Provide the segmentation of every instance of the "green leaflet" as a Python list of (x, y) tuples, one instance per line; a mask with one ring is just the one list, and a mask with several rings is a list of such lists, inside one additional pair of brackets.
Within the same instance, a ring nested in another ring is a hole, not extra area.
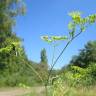
[(50, 43), (54, 42), (55, 41), (67, 40), (69, 38), (66, 36), (41, 36), (41, 38), (42, 40), (47, 42)]
[(96, 22), (96, 14), (94, 14), (89, 16), (88, 17), (90, 25), (91, 24), (95, 22)]
[[(73, 17), (72, 18), (72, 20), (70, 23), (69, 21), (68, 28), (70, 30), (69, 34), (71, 39), (72, 38), (73, 38), (75, 34), (76, 36), (75, 32), (75, 30), (76, 32), (78, 28), (82, 31), (80, 32), (84, 32), (86, 30), (86, 26), (89, 24), (92, 24), (96, 22), (96, 14), (91, 15), (84, 18), (81, 17), (81, 13), (78, 11), (74, 11), (70, 13), (69, 12), (69, 16)], [(41, 36), (41, 39), (46, 42), (49, 43), (55, 42), (58, 41), (66, 40), (70, 39), (66, 36), (49, 36), (45, 35), (47, 36)]]
[(67, 40), (68, 39), (67, 36), (51, 36), (51, 38), (53, 41), (60, 40)]

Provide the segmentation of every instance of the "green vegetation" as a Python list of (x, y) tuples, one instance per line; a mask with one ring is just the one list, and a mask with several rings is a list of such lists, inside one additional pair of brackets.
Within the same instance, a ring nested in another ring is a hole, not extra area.
[[(20, 0), (0, 0), (0, 87), (8, 86), (12, 86), (12, 87), (16, 86), (25, 88), (29, 88), (35, 85), (45, 85), (46, 90), (46, 96), (94, 96), (96, 88), (96, 41), (91, 41), (86, 44), (84, 48), (85, 49), (80, 50), (80, 53), (76, 56), (74, 56), (68, 65), (63, 67), (61, 70), (54, 70), (54, 67), (59, 59), (62, 55), (66, 49), (71, 43), (76, 38), (85, 31), (87, 27), (96, 22), (96, 14), (91, 15), (84, 18), (83, 19), (80, 12), (73, 12), (69, 13), (72, 19), (70, 23), (69, 21), (68, 27), (69, 32), (68, 36), (42, 36), (41, 38), (48, 43), (51, 44), (54, 50), (53, 55), (51, 68), (49, 68), (48, 63), (47, 55), (46, 53), (46, 49), (42, 49), (40, 55), (41, 59), (40, 63), (36, 63), (29, 60), (28, 59), (25, 53), (24, 47), (22, 45), (22, 39), (19, 38), (13, 31), (14, 26), (16, 21), (15, 22), (16, 17), (24, 14), (25, 12), (25, 7), (24, 3)], [(60, 41), (66, 41), (66, 44), (61, 52), (56, 59), (55, 58), (54, 60), (55, 56), (56, 47), (58, 47)], [(25, 95), (26, 96), (35, 96), (38, 94), (36, 93), (32, 93)], [(44, 92), (40, 95), (45, 94)]]
[(84, 49), (80, 50), (80, 52), (78, 56), (73, 56), (72, 61), (71, 59), (70, 64), (81, 67), (81, 68), (85, 68), (89, 66), (91, 62), (96, 62), (96, 41), (91, 41), (86, 44)]
[[(54, 55), (55, 54), (53, 51), (53, 56), (51, 69), (49, 71), (46, 86), (45, 84), (46, 92), (46, 96), (47, 96), (48, 92), (48, 90), (49, 90), (47, 86), (49, 85), (50, 80), (50, 78), (52, 82), (50, 86), (50, 87), (52, 86), (53, 87), (49, 89), (53, 90), (51, 92), (52, 94), (50, 95), (55, 96), (64, 96), (65, 92), (63, 95), (64, 90), (63, 88), (64, 84), (62, 83), (68, 84), (68, 86), (72, 87), (89, 86), (89, 85), (91, 86), (95, 84), (96, 82), (96, 73), (95, 75), (96, 71), (95, 72), (96, 68), (96, 41), (91, 42), (87, 42), (89, 43), (85, 46), (85, 49), (81, 50), (80, 54), (78, 55), (80, 56), (75, 56), (75, 58), (74, 58), (70, 61), (71, 65), (70, 63), (67, 67), (64, 68), (64, 72), (62, 73), (60, 73), (60, 75), (52, 78), (51, 73), (52, 75), (52, 71), (57, 62), (62, 55), (66, 49), (71, 43), (71, 42), (84, 32), (88, 26), (95, 23), (96, 21), (96, 14), (91, 15), (84, 18), (81, 17), (81, 13), (79, 12), (72, 12), (68, 14), (70, 15), (72, 19), (71, 23), (70, 21), (68, 25), (69, 31), (69, 35), (67, 36), (42, 36), (41, 39), (48, 43), (52, 43), (55, 51), (55, 48), (58, 44), (57, 40), (58, 41), (66, 40), (67, 43), (66, 44), (61, 52), (55, 60), (53, 59), (55, 58)], [(56, 81), (57, 81), (55, 85), (54, 82)], [(60, 83), (61, 85), (58, 84)], [(55, 46), (54, 44), (55, 42)], [(61, 90), (61, 94), (60, 92)]]
[[(81, 66), (77, 65), (79, 64), (71, 63), (76, 60), (76, 62), (81, 61), (80, 65), (81, 63), (82, 65), (82, 59), (76, 59), (72, 58), (72, 59), (68, 65), (62, 68), (62, 70), (57, 73), (55, 74), (57, 74), (57, 78), (55, 79), (53, 79), (53, 83), (48, 89), (48, 96), (95, 96), (96, 84), (96, 64), (95, 57), (89, 60), (89, 58), (93, 56), (94, 55), (96, 55), (95, 53), (95, 49), (96, 47), (93, 46), (96, 46), (96, 41), (91, 41), (86, 44), (84, 49), (81, 49), (86, 51), (81, 51), (80, 52), (77, 57), (82, 57), (85, 62), (86, 59), (86, 63), (88, 61), (87, 60), (91, 62), (87, 63), (85, 68), (85, 64)], [(31, 93), (26, 95), (24, 96), (37, 96), (36, 93)], [(84, 54), (81, 56), (81, 53), (84, 52), (85, 52), (85, 55)], [(90, 53), (90, 56), (86, 55), (88, 53)], [(90, 46), (90, 47), (87, 46), (91, 45)], [(87, 58), (84, 58), (85, 56)], [(93, 59), (95, 60), (92, 60)]]
[[(62, 68), (62, 72), (64, 76), (63, 75), (64, 79), (68, 79), (67, 82), (71, 82), (69, 83), (73, 86), (79, 86), (77, 85), (82, 86), (82, 85), (84, 86), (95, 85), (96, 83), (96, 63), (95, 58), (96, 60), (95, 56), (96, 49), (95, 45), (96, 47), (96, 41), (91, 41), (86, 44), (84, 49), (82, 49), (78, 55), (79, 56), (75, 56), (76, 58), (73, 57), (71, 61), (70, 60), (70, 64), (65, 68)], [(86, 55), (89, 54), (91, 55)]]
[[(59, 73), (55, 79), (53, 79), (53, 81), (52, 86), (51, 84), (49, 89), (48, 87), (49, 96), (95, 96), (96, 84), (96, 64), (95, 57), (91, 57), (96, 55), (95, 52), (96, 52), (95, 48), (96, 49), (95, 45), (96, 47), (96, 41), (91, 41), (86, 44), (84, 49), (82, 49), (83, 51), (80, 51), (80, 52), (77, 57), (79, 58), (77, 59), (72, 58), (72, 59), (68, 65), (62, 68), (62, 69)], [(80, 66), (79, 65), (84, 61), (89, 62), (87, 63), (84, 64), (84, 65)], [(79, 64), (78, 63), (72, 63), (73, 61), (75, 62), (76, 59), (76, 62), (79, 62)], [(82, 52), (85, 52), (85, 54), (81, 55)], [(87, 56), (89, 55), (86, 55), (87, 53), (91, 55)], [(80, 57), (80, 55), (83, 59), (83, 61)], [(86, 64), (86, 68), (85, 66), (85, 64)], [(91, 58), (93, 59), (88, 59)], [(89, 46), (90, 44), (90, 48)]]
[[(16, 36), (16, 35), (13, 31), (14, 26), (16, 22), (16, 17), (24, 14), (25, 12), (25, 5), (23, 1), (19, 0), (0, 0), (0, 87), (3, 86), (19, 86), (21, 84), (25, 84), (23, 85), (30, 86), (40, 84), (41, 82), (39, 78), (36, 73), (36, 72), (42, 74), (47, 71), (47, 68), (45, 68), (45, 65), (47, 66), (47, 62), (46, 61), (46, 65), (44, 60), (44, 62), (42, 60), (43, 58), (41, 53), (41, 60), (40, 64), (35, 63), (29, 60), (28, 59), (25, 53), (24, 49), (22, 45), (22, 40)], [(47, 51), (45, 49), (42, 53), (46, 54), (43, 52)], [(47, 56), (46, 58), (43, 60), (47, 59)]]

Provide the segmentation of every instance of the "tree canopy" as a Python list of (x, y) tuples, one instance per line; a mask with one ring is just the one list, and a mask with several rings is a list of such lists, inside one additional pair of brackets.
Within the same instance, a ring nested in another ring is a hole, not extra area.
[(80, 50), (80, 52), (77, 56), (73, 56), (72, 61), (71, 59), (70, 64), (72, 64), (76, 66), (83, 67), (81, 68), (89, 67), (87, 66), (93, 62), (96, 62), (96, 41), (89, 41), (85, 46), (85, 48)]

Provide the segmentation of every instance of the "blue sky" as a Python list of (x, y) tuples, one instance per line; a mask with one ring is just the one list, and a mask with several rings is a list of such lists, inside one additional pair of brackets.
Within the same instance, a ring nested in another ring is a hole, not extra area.
[[(69, 12), (74, 11), (81, 11), (83, 16), (85, 16), (96, 13), (96, 0), (25, 0), (26, 5), (26, 9), (27, 11), (25, 15), (17, 18), (17, 24), (15, 28), (15, 30), (18, 36), (24, 39), (23, 45), (24, 45), (26, 53), (29, 59), (33, 61), (38, 62), (40, 61), (40, 52), (42, 48), (46, 48), (49, 64), (51, 64), (52, 54), (53, 49), (52, 48), (51, 46), (44, 42), (40, 39), (40, 36), (45, 35), (67, 35), (68, 33), (68, 28), (67, 26), (69, 21), (71, 20), (69, 16), (68, 15)], [(96, 40), (96, 27), (95, 29), (96, 24), (90, 26), (79, 38), (75, 39), (67, 49), (63, 55), (59, 60), (56, 65), (55, 68), (60, 68), (66, 64), (71, 60), (72, 56), (78, 54), (79, 51), (77, 50), (84, 48), (84, 46), (88, 41), (92, 40)], [(62, 43), (57, 49), (56, 55), (54, 56), (58, 56), (58, 54), (63, 47), (64, 47), (64, 43), (62, 41)]]

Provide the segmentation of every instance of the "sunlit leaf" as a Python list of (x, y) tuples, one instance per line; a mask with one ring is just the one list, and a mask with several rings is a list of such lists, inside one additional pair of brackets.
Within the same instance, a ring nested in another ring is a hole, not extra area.
[(90, 15), (89, 18), (89, 22), (90, 24), (95, 22), (96, 20), (96, 14), (92, 15)]
[(56, 41), (57, 40), (64, 40), (68, 39), (67, 36), (52, 36), (52, 38), (51, 36), (52, 40)]
[(41, 38), (42, 40), (47, 42), (50, 43), (53, 41), (47, 36), (41, 36)]

